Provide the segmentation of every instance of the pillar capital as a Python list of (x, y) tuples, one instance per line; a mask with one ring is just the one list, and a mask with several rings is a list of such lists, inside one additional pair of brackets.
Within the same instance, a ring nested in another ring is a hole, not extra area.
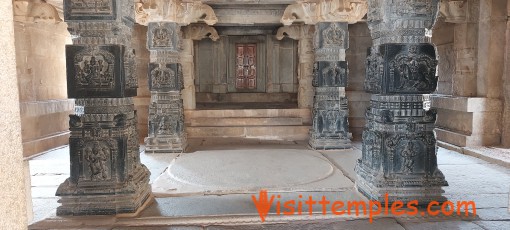
[(136, 22), (142, 25), (147, 25), (151, 22), (160, 22), (158, 21), (174, 22), (183, 25), (188, 25), (191, 23), (200, 22), (204, 22), (209, 25), (214, 25), (218, 20), (212, 8), (208, 5), (199, 0), (134, 0), (135, 8)]
[(314, 30), (314, 26), (312, 25), (291, 25), (287, 26), (284, 26), (279, 28), (277, 32), (276, 39), (281, 40), (286, 36), (294, 40), (311, 39), (313, 38)]
[(358, 22), (365, 16), (368, 10), (368, 5), (366, 0), (301, 0), (296, 3), (289, 5), (284, 12), (281, 22), (285, 25), (290, 25), (294, 22), (303, 22), (306, 24), (315, 24), (318, 22), (347, 22), (351, 24)]

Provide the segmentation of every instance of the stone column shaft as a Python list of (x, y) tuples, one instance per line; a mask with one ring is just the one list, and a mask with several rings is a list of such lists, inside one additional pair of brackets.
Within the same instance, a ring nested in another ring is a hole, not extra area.
[(365, 86), (365, 90), (372, 93), (370, 105), (366, 113), (367, 122), (363, 134), (362, 158), (358, 160), (355, 170), (358, 176), (356, 186), (359, 191), (370, 199), (380, 201), (381, 203), (399, 201), (408, 202), (416, 199), (420, 205), (426, 205), (431, 201), (445, 202), (442, 187), (447, 185), (443, 175), (437, 166), (436, 149), (436, 139), (433, 131), (437, 113), (433, 110), (424, 110), (425, 94), (433, 93), (437, 85), (436, 67), (437, 63), (435, 48), (431, 43), (427, 32), (433, 26), (438, 7), (438, 0), (424, 1), (410, 0), (369, 0), (368, 22), (375, 45), (370, 48), (367, 59)]
[(306, 26), (307, 28), (303, 33), (301, 37), (298, 42), (299, 65), (298, 76), (299, 85), (298, 96), (298, 108), (313, 108), (313, 102), (314, 88), (312, 84), (313, 78), (313, 65), (314, 61), (313, 40), (313, 26)]
[(140, 162), (136, 113), (132, 97), (136, 96), (137, 80), (134, 69), (134, 52), (131, 46), (132, 27), (134, 22), (131, 2), (120, 0), (102, 1), (100, 5), (95, 1), (64, 0), (65, 17), (70, 33), (74, 36), (73, 45), (66, 45), (68, 97), (76, 99), (76, 113), (70, 116), (69, 122), (71, 134), (69, 141), (71, 165), (70, 176), (57, 190), (56, 195), (61, 197), (56, 215), (111, 215), (137, 212), (142, 205), (150, 199), (151, 191), (149, 184), (149, 170)]
[(151, 103), (149, 107), (149, 119), (148, 136), (145, 140), (146, 148), (146, 153), (164, 153), (183, 152), (187, 146), (186, 135), (184, 128), (184, 122), (183, 101), (181, 98), (181, 91), (183, 87), (183, 73), (182, 66), (179, 62), (179, 55), (181, 44), (181, 38), (180, 26), (174, 22), (150, 22), (148, 26), (148, 33), (147, 46), (150, 52), (150, 62), (148, 72), (149, 88), (151, 92)]
[(181, 42), (182, 46), (182, 50), (180, 53), (180, 62), (182, 66), (183, 76), (183, 88), (182, 93), (183, 105), (184, 109), (188, 109), (191, 110), (196, 109), (196, 93), (194, 81), (195, 80), (194, 75), (195, 77), (194, 68), (194, 41), (191, 39), (182, 39)]
[(347, 85), (348, 67), (345, 58), (345, 51), (348, 47), (348, 22), (318, 22), (315, 27), (314, 45), (315, 51), (315, 57), (313, 85), (315, 88), (314, 104), (312, 112), (312, 126), (309, 143), (312, 148), (317, 149), (343, 149), (352, 147), (350, 139), (352, 135), (348, 130), (348, 117), (347, 98), (345, 94), (345, 88)]

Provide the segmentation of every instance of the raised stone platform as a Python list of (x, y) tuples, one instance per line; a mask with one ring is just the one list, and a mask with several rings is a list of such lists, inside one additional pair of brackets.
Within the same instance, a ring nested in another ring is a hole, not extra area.
[(220, 110), (214, 109), (212, 110), (191, 110), (185, 111), (185, 119), (186, 131), (189, 138), (222, 137), (249, 138), (268, 140), (307, 140), (311, 121), (310, 109), (228, 109)]

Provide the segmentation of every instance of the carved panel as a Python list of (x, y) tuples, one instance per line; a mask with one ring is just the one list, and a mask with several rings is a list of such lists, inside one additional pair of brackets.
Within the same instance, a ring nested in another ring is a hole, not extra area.
[(93, 47), (80, 45), (66, 45), (67, 67), (67, 78), (68, 96), (71, 98), (90, 98), (113, 97), (136, 96), (136, 86), (132, 88), (128, 88), (124, 87), (126, 79), (124, 67), (124, 54), (125, 50), (124, 46), (118, 45), (106, 45)]
[(315, 63), (314, 74), (314, 78), (313, 85), (316, 87), (347, 87), (347, 80), (348, 70), (346, 61), (328, 62), (324, 61), (320, 61)]
[(64, 8), (65, 20), (116, 20), (117, 16), (117, 0), (100, 0), (102, 1), (94, 0), (64, 0)]
[(166, 91), (179, 91), (183, 88), (182, 81), (182, 70), (181, 65), (176, 63), (168, 64), (161, 64), (149, 63), (149, 90)]
[(320, 49), (335, 48), (348, 49), (348, 24), (339, 22), (321, 22), (316, 25), (315, 41), (316, 43), (315, 48)]
[(236, 81), (235, 85), (236, 89), (256, 89), (257, 76), (256, 61), (257, 56), (256, 53), (257, 48), (255, 44), (236, 44)]
[[(429, 44), (384, 44), (379, 47), (379, 52), (374, 54), (372, 49), (367, 60), (367, 77), (365, 81), (365, 88), (368, 92), (377, 93), (427, 94), (432, 92), (436, 89), (437, 83), (436, 68), (438, 63), (436, 59), (434, 46)], [(381, 57), (383, 60), (383, 71), (381, 75)]]
[(158, 23), (149, 23), (148, 34), (148, 47), (150, 50), (157, 49), (169, 50), (177, 52), (179, 47), (178, 40), (179, 42), (179, 33), (180, 27), (176, 23), (168, 22), (160, 22)]

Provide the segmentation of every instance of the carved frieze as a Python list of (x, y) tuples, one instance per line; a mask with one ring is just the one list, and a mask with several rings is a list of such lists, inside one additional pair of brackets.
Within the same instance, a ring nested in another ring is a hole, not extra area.
[(385, 44), (371, 50), (367, 59), (367, 67), (365, 83), (365, 90), (372, 93), (384, 93), (421, 94), (431, 93), (436, 90), (437, 82), (436, 70), (437, 64), (435, 50), (434, 46), (429, 44)]

